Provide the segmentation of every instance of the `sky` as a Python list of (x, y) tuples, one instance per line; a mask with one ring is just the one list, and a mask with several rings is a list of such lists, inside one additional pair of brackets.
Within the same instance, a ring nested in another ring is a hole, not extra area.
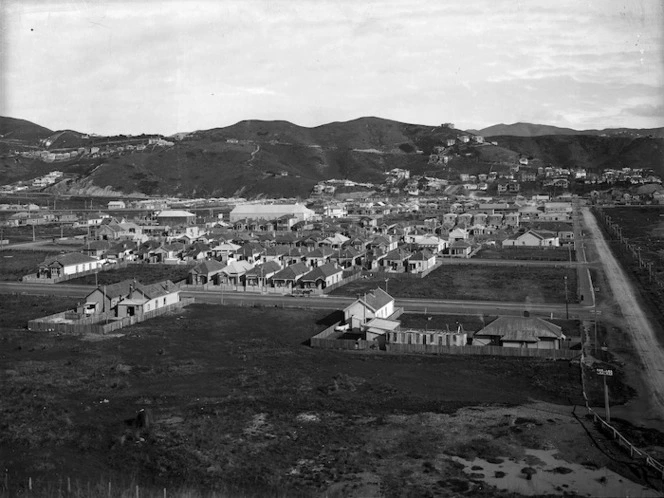
[(414, 0), (402, 1), (342, 0), (100, 1), (69, 1), (3, 0), (0, 5), (0, 115), (26, 119), (55, 130), (68, 129), (101, 134), (173, 133), (227, 126), (245, 119), (286, 120), (306, 127), (372, 115), (411, 123), (435, 125), (451, 121), (460, 129), (477, 129), (498, 123), (529, 122), (581, 129), (616, 127), (648, 128), (664, 126), (664, 2), (660, 0)]

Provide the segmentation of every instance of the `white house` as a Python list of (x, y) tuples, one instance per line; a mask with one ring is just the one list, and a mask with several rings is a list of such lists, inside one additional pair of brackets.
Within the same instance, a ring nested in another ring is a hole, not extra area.
[(345, 322), (351, 325), (353, 329), (357, 328), (374, 318), (379, 318), (388, 319), (395, 311), (395, 305), (394, 298), (380, 288), (376, 288), (358, 299), (343, 310)]
[(505, 239), (502, 243), (503, 247), (559, 247), (560, 245), (559, 237), (553, 232), (527, 230), (527, 232)]
[(315, 214), (313, 210), (307, 208), (303, 205), (297, 203), (295, 204), (245, 204), (236, 206), (230, 213), (230, 222), (232, 223), (243, 219), (266, 220), (273, 220), (285, 216), (293, 217), (300, 221), (305, 221), (314, 218)]
[(37, 276), (44, 279), (58, 278), (66, 276), (71, 276), (85, 272), (99, 269), (102, 265), (101, 261), (93, 257), (80, 253), (73, 252), (60, 255), (54, 258), (48, 259), (39, 265)]

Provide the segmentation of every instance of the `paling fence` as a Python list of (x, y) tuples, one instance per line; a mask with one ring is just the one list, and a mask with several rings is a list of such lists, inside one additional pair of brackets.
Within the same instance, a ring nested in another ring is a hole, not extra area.
[(32, 331), (51, 332), (66, 334), (105, 334), (173, 311), (177, 311), (194, 302), (194, 298), (181, 298), (180, 302), (175, 303), (131, 317), (119, 318), (114, 317), (113, 312), (108, 312), (96, 315), (91, 317), (68, 321), (66, 317), (72, 311), (67, 311), (29, 321), (28, 324), (28, 330)]

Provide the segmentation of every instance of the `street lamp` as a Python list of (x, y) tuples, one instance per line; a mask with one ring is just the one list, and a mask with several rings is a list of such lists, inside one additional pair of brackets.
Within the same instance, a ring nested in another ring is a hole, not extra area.
[(385, 283), (386, 289), (385, 287), (385, 292), (388, 293), (388, 284), (389, 278), (387, 278), (385, 279)]

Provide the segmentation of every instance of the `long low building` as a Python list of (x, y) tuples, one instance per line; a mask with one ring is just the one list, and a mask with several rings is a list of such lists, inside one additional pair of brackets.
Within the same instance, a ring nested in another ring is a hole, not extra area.
[(230, 222), (232, 223), (243, 219), (264, 220), (272, 220), (280, 218), (283, 216), (290, 216), (295, 218), (299, 221), (307, 221), (315, 216), (314, 211), (301, 204), (295, 204), (244, 204), (236, 206), (230, 213)]

